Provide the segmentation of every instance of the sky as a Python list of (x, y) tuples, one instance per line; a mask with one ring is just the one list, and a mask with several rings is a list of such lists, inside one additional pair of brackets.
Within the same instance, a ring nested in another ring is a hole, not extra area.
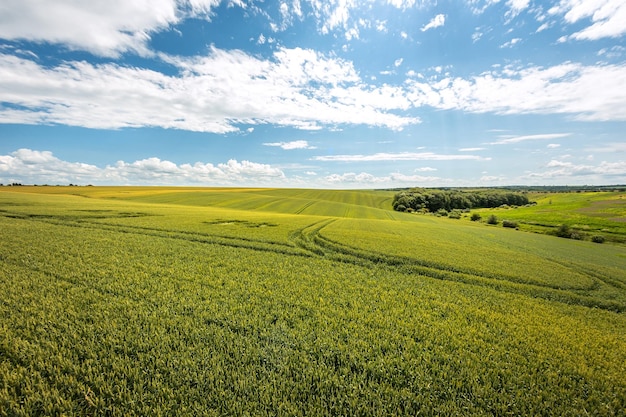
[(0, 4), (0, 183), (41, 184), (243, 186), (352, 189), (369, 188), (535, 185), (595, 185), (626, 184), (626, 2), (620, 0), (148, 0), (3, 0)]

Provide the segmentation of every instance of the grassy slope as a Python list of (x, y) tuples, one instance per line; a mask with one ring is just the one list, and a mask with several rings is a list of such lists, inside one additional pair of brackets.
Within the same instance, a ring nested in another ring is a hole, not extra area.
[(605, 236), (609, 241), (620, 243), (626, 243), (626, 194), (622, 192), (585, 192), (581, 193), (538, 193), (532, 194), (528, 197), (538, 205), (511, 209), (488, 209), (476, 210), (485, 218), (492, 213), (502, 220), (506, 219), (517, 221), (523, 230), (534, 231), (542, 233), (552, 233), (560, 224), (565, 224), (582, 233), (590, 236), (596, 234)]
[(27, 187), (11, 190), (0, 191), (0, 316), (0, 415), (65, 414), (201, 415), (248, 414), (259, 415), (519, 414), (579, 414), (583, 409), (594, 415), (617, 415), (626, 408), (626, 319), (623, 312), (626, 306), (626, 249), (618, 246), (600, 245), (439, 218), (390, 212), (384, 205), (391, 193), (300, 190), (266, 190)]

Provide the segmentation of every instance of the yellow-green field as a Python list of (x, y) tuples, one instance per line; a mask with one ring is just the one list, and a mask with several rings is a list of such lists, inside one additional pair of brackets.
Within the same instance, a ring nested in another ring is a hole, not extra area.
[(567, 239), (464, 221), (391, 211), (392, 191), (357, 191), (119, 187), (0, 187), (0, 416), (63, 415), (317, 416), (436, 415), (626, 415), (626, 246)]
[(515, 208), (483, 209), (477, 210), (484, 218), (492, 214), (503, 220), (508, 219), (518, 222), (522, 230), (544, 233), (552, 233), (562, 224), (567, 224), (584, 238), (588, 238), (594, 235), (601, 235), (609, 242), (626, 244), (626, 192), (567, 192), (565, 193), (530, 193), (529, 198), (537, 205)]

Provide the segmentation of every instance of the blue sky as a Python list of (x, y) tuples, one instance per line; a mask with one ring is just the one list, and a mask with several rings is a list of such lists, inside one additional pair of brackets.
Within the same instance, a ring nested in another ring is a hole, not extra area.
[(431, 0), (289, 0), (281, 1), (159, 0), (55, 1), (5, 0), (0, 5), (0, 181), (43, 184), (251, 186), (329, 188), (375, 188), (425, 186), (580, 185), (626, 184), (626, 3), (622, 0)]

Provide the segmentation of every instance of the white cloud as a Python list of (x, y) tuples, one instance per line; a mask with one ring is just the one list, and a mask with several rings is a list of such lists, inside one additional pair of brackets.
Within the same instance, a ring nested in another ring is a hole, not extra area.
[(394, 67), (399, 67), (403, 62), (403, 58), (400, 58), (394, 61)]
[(438, 177), (414, 175), (408, 175), (400, 173), (393, 173), (383, 176), (377, 176), (364, 172), (357, 173), (351, 172), (340, 174), (331, 174), (322, 179), (329, 185), (360, 187), (369, 187), (413, 186), (427, 184), (432, 186), (450, 183), (450, 180), (443, 179)]
[(615, 58), (619, 58), (623, 56), (626, 51), (626, 48), (625, 48), (621, 46), (617, 45), (610, 48), (603, 48), (597, 52), (598, 56), (600, 56), (605, 57), (610, 59)]
[(414, 107), (429, 106), (440, 109), (456, 109), (474, 113), (521, 114), (568, 114), (577, 120), (594, 121), (626, 121), (626, 95), (623, 91), (623, 87), (626, 83), (626, 64), (585, 66), (581, 64), (567, 62), (562, 64), (546, 68), (537, 66), (523, 68), (507, 67), (491, 71), (469, 78), (452, 78), (448, 76), (427, 82), (411, 79), (404, 81), (408, 91), (406, 95)]
[(555, 149), (560, 147), (562, 145), (558, 144), (552, 144), (552, 143), (547, 145), (547, 148), (551, 149)]
[(420, 167), (415, 169), (414, 172), (430, 172), (437, 171), (437, 169), (436, 168), (428, 167)]
[(487, 148), (478, 147), (475, 147), (471, 148), (461, 148), (460, 147), (459, 152), (473, 152), (485, 150)]
[(500, 0), (466, 0), (466, 2), (474, 14), (481, 14), (489, 7), (494, 4), (498, 4)]
[[(321, 125), (362, 124), (400, 130), (408, 125), (418, 123), (418, 119), (395, 115), (391, 111), (407, 109), (409, 105), (400, 88), (369, 86), (361, 80), (351, 62), (325, 56), (312, 50), (279, 48), (269, 60), (263, 60), (240, 51), (228, 51), (212, 48), (207, 56), (190, 58), (161, 56), (165, 60), (180, 69), (180, 75), (172, 76), (145, 69), (108, 64), (96, 65), (84, 62), (68, 62), (55, 67), (44, 67), (31, 60), (0, 54), (0, 101), (9, 105), (0, 108), (0, 122), (38, 124), (55, 123), (93, 128), (114, 128), (152, 126), (205, 132), (222, 133), (238, 131), (238, 124), (269, 123), (305, 129), (320, 129)], [(360, 102), (350, 99), (359, 96)]]
[(608, 37), (618, 37), (626, 33), (626, 3), (622, 0), (561, 0), (559, 4), (551, 9), (549, 13), (554, 15), (558, 14), (562, 14), (566, 22), (572, 24), (587, 19), (591, 19), (592, 24), (577, 32), (569, 36), (570, 39), (581, 40), (596, 40)]
[(146, 55), (150, 54), (147, 43), (152, 33), (165, 29), (178, 22), (186, 16), (208, 16), (212, 9), (219, 4), (220, 0), (94, 0), (87, 1), (59, 0), (52, 2), (44, 2), (37, 0), (4, 0), (0, 10), (0, 38), (11, 40), (23, 39), (32, 41), (64, 44), (71, 49), (85, 50), (97, 55), (115, 57), (125, 52), (132, 52)]
[(586, 150), (591, 152), (610, 153), (621, 153), (626, 152), (626, 142), (616, 142), (612, 143), (608, 143), (601, 145), (596, 145), (592, 147), (586, 148)]
[(428, 30), (443, 26), (445, 23), (445, 18), (446, 18), (444, 14), (438, 14), (427, 24), (421, 28), (421, 31), (424, 32)]
[(544, 23), (540, 26), (539, 27), (536, 31), (536, 33), (538, 33), (550, 28), (551, 26), (551, 24), (547, 22), (545, 23)]
[(617, 161), (613, 162), (603, 161), (596, 165), (578, 164), (566, 161), (552, 160), (546, 164), (545, 171), (529, 173), (522, 178), (526, 179), (557, 180), (567, 183), (623, 183), (626, 179), (626, 161)]
[(520, 38), (514, 38), (509, 41), (501, 45), (500, 48), (511, 48), (523, 40)]
[(78, 183), (83, 184), (171, 184), (175, 185), (188, 184), (221, 185), (265, 184), (286, 181), (285, 175), (282, 171), (269, 165), (245, 161), (230, 160), (216, 165), (200, 162), (178, 165), (172, 162), (153, 157), (128, 163), (123, 161), (101, 168), (94, 165), (60, 160), (48, 151), (39, 151), (27, 149), (20, 149), (8, 155), (0, 155), (0, 179), (5, 182), (20, 181), (25, 183), (48, 184)]
[(344, 162), (362, 162), (385, 161), (425, 161), (423, 160), (438, 161), (467, 160), (487, 160), (491, 159), (473, 155), (455, 155), (437, 154), (430, 152), (413, 153), (405, 152), (403, 153), (379, 153), (367, 155), (361, 155), (357, 154), (349, 155), (334, 155), (318, 156), (311, 158), (314, 160), (321, 161)]
[(102, 170), (93, 165), (81, 163), (75, 163), (63, 161), (55, 157), (51, 152), (47, 151), (40, 152), (28, 149), (20, 149), (8, 155), (0, 155), (0, 178), (5, 182), (47, 183), (54, 184), (58, 182), (63, 182), (65, 183), (87, 181), (92, 180), (102, 174)]
[(530, 0), (508, 0), (506, 4), (510, 9), (505, 13), (505, 16), (509, 22), (517, 16), (524, 10), (529, 7)]
[(501, 136), (502, 139), (487, 144), (494, 145), (511, 144), (525, 141), (540, 140), (545, 140), (556, 139), (571, 136), (571, 133), (554, 133), (552, 134), (537, 134), (533, 135), (513, 136)]
[(316, 149), (316, 147), (309, 145), (306, 140), (296, 140), (298, 141), (284, 142), (265, 143), (262, 145), (274, 147), (279, 147), (285, 150), (304, 149)]
[(375, 23), (376, 30), (379, 32), (385, 33), (388, 31), (387, 26), (387, 20), (377, 20)]

